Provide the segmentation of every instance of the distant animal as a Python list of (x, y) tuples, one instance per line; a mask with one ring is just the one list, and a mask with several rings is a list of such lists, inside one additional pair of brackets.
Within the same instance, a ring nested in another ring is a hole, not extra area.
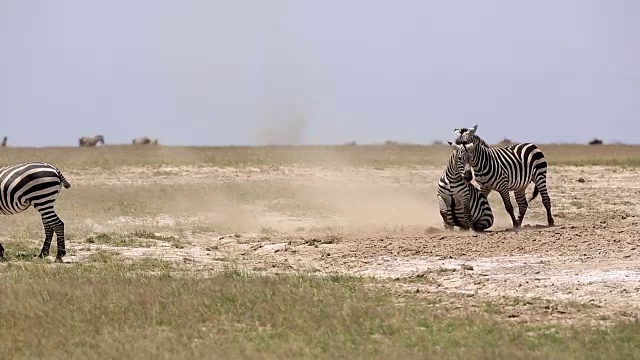
[(79, 146), (82, 147), (87, 147), (96, 146), (99, 142), (103, 145), (105, 144), (103, 135), (97, 135), (93, 137), (83, 136), (79, 139)]
[(446, 230), (451, 230), (456, 226), (465, 230), (483, 231), (489, 228), (493, 225), (494, 219), (492, 209), (486, 196), (479, 191), (472, 183), (465, 182), (463, 178), (464, 164), (464, 159), (459, 159), (463, 154), (459, 148), (463, 146), (448, 142), (450, 146), (454, 148), (446, 168), (438, 182), (437, 196), (440, 214), (443, 220), (443, 223)]
[[(489, 147), (485, 141), (476, 134), (477, 125), (470, 129), (466, 128), (453, 129), (457, 137), (455, 143), (461, 145), (462, 157), (465, 162), (464, 179), (469, 182), (473, 179), (474, 175), (482, 193), (487, 197), (492, 190), (499, 192), (505, 207), (511, 218), (514, 228), (520, 228), (529, 203), (540, 193), (547, 215), (547, 220), (549, 227), (554, 225), (551, 209), (551, 202), (546, 184), (547, 162), (543, 153), (537, 146), (531, 143), (519, 143), (503, 147)], [(519, 217), (515, 219), (514, 210), (510, 198), (509, 191), (513, 191), (518, 205)], [(531, 181), (535, 185), (532, 197), (527, 201), (525, 191)]]
[[(44, 227), (45, 239), (39, 257), (43, 258), (49, 255), (52, 238), (54, 233), (56, 234), (57, 246), (56, 262), (62, 262), (62, 257), (66, 254), (63, 222), (54, 211), (54, 203), (63, 185), (67, 190), (71, 186), (58, 168), (46, 162), (29, 162), (6, 166), (0, 169), (0, 213), (4, 215), (17, 214), (27, 209), (32, 205), (40, 213)], [(4, 258), (4, 247), (0, 243), (0, 258)]]
[(604, 142), (600, 139), (595, 138), (588, 143), (590, 145), (602, 145), (603, 143)]
[(6, 147), (7, 145), (7, 140), (8, 140), (7, 136), (4, 136), (4, 137), (0, 145), (0, 147)]
[(148, 144), (154, 145), (158, 145), (158, 139), (152, 139), (148, 137), (144, 136), (146, 137), (137, 138), (132, 140), (132, 144), (135, 145), (150, 145)]

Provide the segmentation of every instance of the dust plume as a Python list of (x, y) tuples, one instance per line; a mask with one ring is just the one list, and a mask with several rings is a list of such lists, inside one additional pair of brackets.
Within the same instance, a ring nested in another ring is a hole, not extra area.
[(266, 115), (266, 120), (262, 127), (257, 130), (256, 137), (256, 143), (258, 146), (281, 145), (302, 145), (304, 142), (304, 132), (307, 125), (305, 115), (302, 111), (296, 110), (288, 110)]

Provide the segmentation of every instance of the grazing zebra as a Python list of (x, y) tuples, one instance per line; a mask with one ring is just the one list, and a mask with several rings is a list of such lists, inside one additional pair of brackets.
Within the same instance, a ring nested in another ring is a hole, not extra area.
[(463, 146), (450, 143), (448, 144), (457, 150), (451, 153), (447, 167), (439, 179), (437, 195), (440, 212), (442, 217), (445, 229), (452, 230), (455, 225), (465, 230), (472, 229), (476, 231), (483, 231), (489, 228), (493, 225), (494, 219), (493, 213), (487, 198), (473, 184), (465, 182), (462, 175), (464, 168), (464, 161), (460, 157), (463, 153), (458, 149)]
[[(471, 181), (475, 173), (476, 182), (480, 185), (480, 191), (487, 196), (494, 189), (500, 194), (506, 210), (510, 215), (514, 228), (520, 228), (527, 209), (528, 203), (540, 193), (547, 215), (547, 220), (549, 227), (554, 225), (551, 209), (551, 203), (546, 184), (547, 162), (543, 153), (536, 145), (529, 143), (518, 143), (501, 147), (489, 147), (483, 139), (476, 135), (477, 124), (472, 129), (462, 128), (453, 130), (457, 134), (456, 143), (462, 145), (463, 156), (465, 163), (464, 175), (465, 181)], [(519, 216), (516, 220), (510, 198), (509, 191), (514, 191), (515, 198), (519, 209)], [(527, 201), (525, 191), (530, 182), (534, 182), (533, 196)]]
[(104, 144), (104, 139), (103, 135), (97, 135), (94, 137), (82, 136), (79, 140), (79, 146), (81, 147), (85, 147), (96, 146), (100, 142), (103, 146)]
[(151, 139), (145, 136), (145, 137), (133, 139), (132, 142), (133, 145), (146, 145), (150, 144), (153, 145), (157, 145), (158, 143), (158, 139)]
[[(61, 185), (68, 189), (70, 185), (60, 171), (54, 166), (45, 162), (28, 162), (30, 163), (14, 164), (0, 169), (0, 213), (4, 215), (16, 214), (28, 209), (31, 205), (40, 213), (45, 233), (45, 240), (39, 256), (41, 258), (48, 257), (53, 234), (56, 233), (57, 249), (56, 262), (62, 262), (62, 258), (65, 254), (64, 224), (54, 211), (54, 202), (61, 189)], [(4, 258), (4, 248), (0, 243), (0, 258)]]

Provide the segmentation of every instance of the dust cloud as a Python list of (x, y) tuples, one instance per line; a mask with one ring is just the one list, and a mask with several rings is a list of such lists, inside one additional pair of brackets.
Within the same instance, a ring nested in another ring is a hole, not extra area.
[(304, 134), (307, 124), (304, 112), (293, 110), (288, 110), (270, 114), (267, 117), (264, 125), (257, 130), (256, 139), (256, 145), (260, 146), (279, 145), (302, 145), (304, 142)]

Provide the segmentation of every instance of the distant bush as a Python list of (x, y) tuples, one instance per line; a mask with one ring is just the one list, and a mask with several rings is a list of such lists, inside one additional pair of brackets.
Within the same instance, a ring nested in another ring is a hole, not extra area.
[(499, 142), (494, 145), (496, 146), (506, 146), (514, 144), (515, 142), (505, 137)]
[(590, 145), (602, 145), (603, 143), (603, 141), (601, 139), (595, 138), (588, 143)]

